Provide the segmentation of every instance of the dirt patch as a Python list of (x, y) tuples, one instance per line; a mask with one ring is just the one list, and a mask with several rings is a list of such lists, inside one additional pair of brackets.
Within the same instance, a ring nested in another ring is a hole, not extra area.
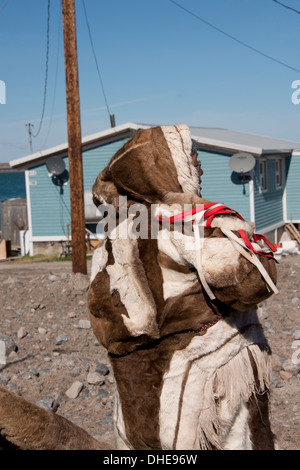
[[(18, 350), (11, 352), (5, 365), (0, 365), (0, 383), (17, 394), (32, 402), (61, 414), (88, 431), (92, 436), (113, 442), (113, 419), (114, 379), (104, 348), (97, 342), (90, 327), (86, 299), (88, 284), (88, 276), (73, 274), (71, 262), (45, 262), (29, 264), (18, 264), (11, 262), (0, 262), (0, 332), (13, 340)], [(271, 421), (281, 449), (286, 450), (300, 449), (300, 431), (299, 427), (300, 411), (299, 393), (300, 345), (300, 323), (299, 319), (300, 305), (300, 256), (283, 257), (278, 266), (278, 281), (279, 293), (260, 305), (261, 320), (273, 353), (273, 386), (271, 396)]]

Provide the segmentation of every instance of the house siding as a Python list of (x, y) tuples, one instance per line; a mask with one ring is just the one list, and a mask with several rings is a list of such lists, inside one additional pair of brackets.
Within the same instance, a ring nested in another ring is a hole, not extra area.
[(287, 222), (293, 222), (291, 221), (300, 222), (300, 203), (299, 205), (300, 195), (299, 185), (300, 177), (300, 155), (296, 154), (286, 159), (286, 206), (287, 204), (286, 214)]
[(201, 187), (202, 187), (202, 197), (213, 202), (222, 202), (227, 206), (235, 210), (245, 219), (251, 221), (249, 183), (244, 184), (239, 180), (239, 175), (231, 170), (229, 163), (230, 155), (200, 150), (198, 150), (198, 160), (201, 161), (201, 166), (203, 171)]
[(283, 188), (276, 188), (275, 177), (275, 158), (273, 159), (267, 159), (267, 191), (260, 191), (259, 180), (259, 162), (256, 163), (254, 174), (254, 196), (255, 218), (255, 222), (256, 230), (261, 230), (273, 226), (282, 222), (283, 224)]
[[(70, 202), (70, 187), (69, 182), (61, 188), (53, 183), (48, 171), (45, 163), (29, 168), (29, 186), (31, 206), (32, 234), (33, 237), (52, 237), (67, 236), (67, 226), (71, 223)], [(85, 190), (91, 189), (99, 172), (106, 166), (111, 158), (124, 144), (129, 138), (124, 138), (89, 149), (82, 152), (83, 168), (83, 182)], [(63, 158), (67, 171), (69, 168), (67, 154)]]

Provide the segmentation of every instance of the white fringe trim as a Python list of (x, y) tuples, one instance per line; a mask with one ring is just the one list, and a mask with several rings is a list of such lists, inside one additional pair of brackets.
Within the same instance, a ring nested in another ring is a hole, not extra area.
[[(197, 439), (200, 449), (210, 449), (214, 447), (218, 449), (224, 449), (224, 443), (232, 425), (234, 417), (243, 404), (247, 403), (253, 393), (261, 393), (270, 387), (271, 381), (271, 364), (270, 357), (266, 352), (262, 352), (256, 344), (243, 349), (243, 350), (230, 361), (219, 369), (212, 375), (206, 372), (199, 374), (198, 379), (199, 393), (203, 398), (198, 418)], [(251, 362), (250, 361), (248, 350), (251, 352), (258, 372), (258, 386), (256, 383)], [(177, 448), (181, 448), (180, 441), (177, 444)]]

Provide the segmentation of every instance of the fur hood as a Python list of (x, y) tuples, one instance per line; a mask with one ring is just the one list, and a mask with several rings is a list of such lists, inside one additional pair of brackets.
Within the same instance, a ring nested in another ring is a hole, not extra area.
[(115, 204), (117, 199), (120, 195), (126, 195), (129, 199), (149, 203), (161, 203), (166, 200), (168, 195), (177, 194), (178, 198), (183, 193), (200, 196), (200, 189), (196, 171), (191, 159), (192, 143), (189, 129), (185, 124), (175, 126), (163, 126), (137, 131), (133, 138), (122, 147), (114, 156), (106, 168), (99, 174), (93, 187), (93, 193), (94, 201), (97, 206), (104, 203)]

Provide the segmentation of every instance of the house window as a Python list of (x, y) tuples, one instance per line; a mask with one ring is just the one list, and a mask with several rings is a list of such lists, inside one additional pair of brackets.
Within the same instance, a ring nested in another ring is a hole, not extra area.
[(260, 192), (265, 191), (267, 191), (268, 187), (267, 186), (267, 162), (266, 160), (263, 160), (259, 161), (259, 180)]
[(282, 169), (283, 166), (282, 159), (276, 159), (275, 162), (275, 180), (276, 188), (281, 188), (282, 186), (283, 177), (282, 172), (283, 174)]

